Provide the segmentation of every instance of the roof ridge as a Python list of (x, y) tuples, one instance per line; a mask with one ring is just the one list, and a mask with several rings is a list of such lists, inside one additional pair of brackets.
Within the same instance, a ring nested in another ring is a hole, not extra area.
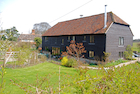
[[(70, 21), (82, 19), (94, 16), (101, 15), (105, 13), (100, 13), (98, 14), (87, 16), (80, 18), (76, 18), (72, 19), (59, 22), (57, 24), (59, 23), (68, 22)], [(106, 12), (109, 13), (111, 12)]]
[(130, 25), (127, 23), (118, 16), (112, 12), (111, 13), (112, 21), (116, 23), (127, 25)]
[(112, 21), (114, 22), (114, 18), (112, 10), (110, 13)]

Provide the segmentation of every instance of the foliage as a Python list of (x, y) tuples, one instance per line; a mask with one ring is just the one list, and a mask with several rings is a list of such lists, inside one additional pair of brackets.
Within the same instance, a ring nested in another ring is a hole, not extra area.
[(15, 29), (17, 28), (13, 26), (13, 27), (9, 29), (3, 30), (0, 32), (4, 34), (1, 39), (4, 40), (6, 39), (10, 41), (17, 41), (19, 34), (17, 29)]
[(104, 67), (109, 67), (117, 65), (123, 63), (127, 62), (129, 60), (124, 60), (121, 59), (117, 60), (113, 62), (109, 62), (104, 65)]
[(63, 65), (63, 66), (67, 65), (68, 59), (67, 57), (63, 57), (61, 61), (61, 65)]
[[(137, 64), (133, 64), (121, 67), (115, 68), (108, 70), (105, 71), (102, 67), (101, 70), (92, 70), (79, 68), (75, 69), (73, 68), (69, 68), (61, 66), (61, 70), (60, 74), (61, 80), (60, 79), (61, 85), (61, 89), (60, 93), (67, 94), (67, 93), (72, 94), (109, 94), (116, 94), (121, 93), (128, 94), (139, 93), (140, 79), (139, 80), (140, 74), (140, 63), (135, 63)], [(5, 75), (6, 81), (6, 89), (5, 87), (6, 92), (11, 90), (11, 94), (25, 93), (25, 92), (21, 90), (27, 90), (26, 92), (34, 91), (32, 92), (36, 94), (36, 90), (40, 91), (40, 90), (44, 91), (48, 90), (50, 94), (50, 91), (53, 91), (53, 93), (58, 93), (59, 79), (58, 80), (59, 76), (58, 73), (59, 65), (56, 65), (52, 63), (49, 63), (45, 62), (47, 63), (42, 63), (37, 65), (25, 68), (17, 69), (7, 69), (7, 75)], [(11, 79), (14, 81), (11, 85), (9, 79)], [(12, 85), (13, 84), (17, 84), (16, 86)], [(20, 88), (20, 89), (18, 88), (19, 86)], [(37, 76), (35, 75), (38, 74)], [(16, 76), (16, 80), (15, 78)]]
[(46, 32), (44, 31), (46, 31), (50, 28), (52, 27), (46, 22), (40, 22), (42, 23), (38, 23), (34, 24), (33, 29), (35, 30), (35, 34), (42, 34)]
[(40, 58), (39, 58), (41, 62), (41, 63), (46, 61), (47, 59), (48, 58), (44, 55), (40, 55)]
[(109, 61), (109, 57), (111, 54), (112, 53), (103, 52), (104, 54), (103, 59), (106, 63), (107, 62)]
[(138, 52), (140, 52), (140, 43), (138, 43), (137, 46)]
[(77, 61), (73, 58), (68, 58), (67, 66), (70, 67), (77, 67), (78, 66)]
[(14, 61), (11, 62), (6, 65), (8, 67), (16, 68), (19, 67), (23, 67), (33, 65), (44, 62), (46, 59), (46, 57), (42, 57), (38, 59), (38, 51), (36, 50), (32, 50), (30, 49), (31, 45), (32, 44), (28, 43), (19, 42), (17, 43), (13, 46), (10, 46), (11, 51), (15, 52), (11, 57)]
[(76, 67), (77, 65), (77, 61), (73, 58), (71, 58), (63, 57), (61, 61), (61, 65), (68, 67)]
[(75, 41), (71, 40), (70, 44), (71, 43), (69, 46), (66, 46), (67, 52), (63, 52), (62, 55), (67, 56), (71, 56), (76, 57), (76, 58), (78, 62), (79, 65), (80, 60), (79, 59), (83, 57), (84, 57), (83, 53), (86, 53), (85, 46), (84, 48), (83, 43), (75, 43)]
[(2, 35), (1, 40), (6, 40), (6, 39), (5, 35)]
[(16, 53), (14, 58), (18, 59), (17, 60), (17, 64), (19, 65), (24, 64), (26, 64), (26, 63), (28, 59), (31, 55), (30, 45), (26, 43), (24, 43), (20, 42), (22, 43), (17, 43), (17, 45), (15, 45), (12, 49), (12, 50), (18, 52)]
[(139, 50), (140, 47), (139, 46), (140, 42), (133, 42), (133, 51), (138, 51), (136, 52), (140, 53), (140, 48)]
[(84, 73), (77, 77), (74, 78), (76, 78), (71, 84), (72, 88), (73, 86), (74, 93), (81, 94), (121, 94), (119, 93), (128, 94), (139, 93), (139, 89), (140, 81), (139, 77), (140, 75), (140, 65), (136, 64), (131, 64), (133, 65), (124, 66), (121, 68), (115, 68), (108, 70), (104, 71), (103, 67), (100, 71), (101, 74), (102, 72), (102, 76), (92, 76), (86, 73), (86, 71), (84, 71), (82, 72)]
[(125, 59), (130, 60), (132, 59), (133, 51), (133, 47), (132, 49), (131, 45), (127, 45), (126, 50), (125, 52), (124, 50), (124, 55)]
[(41, 38), (37, 37), (34, 39), (34, 40), (36, 44), (35, 45), (38, 50), (39, 45), (43, 42), (42, 41)]
[(114, 67), (116, 65), (127, 62), (129, 60), (126, 60), (120, 59), (115, 61), (104, 63), (106, 64), (100, 65), (103, 63), (99, 64), (92, 64), (92, 63), (88, 66), (97, 67), (101, 67), (99, 66), (108, 67)]
[(1, 66), (1, 72), (0, 70), (1, 79), (0, 90), (0, 94), (3, 94), (5, 89), (5, 85), (4, 76), (6, 73), (6, 68), (5, 70), (4, 66)]
[(13, 45), (10, 41), (7, 40), (5, 41), (0, 40), (0, 51), (5, 51), (3, 52), (8, 51), (9, 48), (14, 46)]

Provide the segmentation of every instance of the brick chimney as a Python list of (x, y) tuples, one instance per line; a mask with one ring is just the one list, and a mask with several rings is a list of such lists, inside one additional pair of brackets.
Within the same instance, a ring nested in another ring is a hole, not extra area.
[(35, 35), (35, 30), (33, 29), (31, 34), (34, 35)]

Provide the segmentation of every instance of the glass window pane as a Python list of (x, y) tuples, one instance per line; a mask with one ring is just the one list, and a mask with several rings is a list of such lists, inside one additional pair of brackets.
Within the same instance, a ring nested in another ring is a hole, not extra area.
[(84, 36), (84, 41), (86, 41), (86, 36)]
[(70, 36), (68, 36), (68, 40), (70, 41)]
[(75, 41), (75, 36), (73, 36), (73, 41)]
[(94, 35), (91, 35), (90, 38), (90, 43), (94, 43)]

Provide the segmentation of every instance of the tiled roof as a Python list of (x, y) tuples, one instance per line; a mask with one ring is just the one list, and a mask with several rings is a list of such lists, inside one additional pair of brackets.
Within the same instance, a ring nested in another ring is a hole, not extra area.
[(117, 16), (111, 12), (108, 12), (107, 15), (107, 26), (108, 27), (104, 28), (104, 13), (100, 14), (87, 17), (85, 17), (77, 19), (61, 22), (60, 22), (45, 32), (42, 36), (53, 36), (68, 35), (74, 35), (89, 34), (101, 34), (105, 33), (108, 28), (112, 22), (118, 23), (126, 25), (130, 25), (128, 24)]
[(28, 34), (21, 34), (18, 39), (21, 40), (34, 40), (35, 37), (40, 37), (42, 40), (42, 35), (40, 34), (34, 34), (36, 35)]

